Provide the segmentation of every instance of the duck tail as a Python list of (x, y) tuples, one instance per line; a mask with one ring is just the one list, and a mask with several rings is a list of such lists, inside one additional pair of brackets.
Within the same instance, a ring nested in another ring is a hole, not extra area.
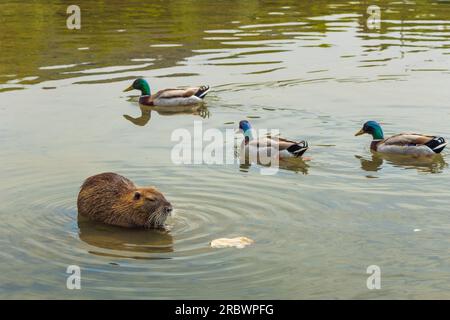
[(440, 153), (445, 147), (448, 144), (443, 137), (436, 137), (434, 138), (425, 144), (427, 146), (436, 153)]
[(202, 85), (204, 86), (200, 86), (198, 90), (195, 94), (195, 96), (197, 96), (199, 98), (203, 99), (209, 91), (210, 90), (210, 86), (206, 85)]
[(287, 147), (287, 151), (296, 157), (300, 157), (301, 156), (305, 153), (308, 148), (308, 143), (305, 141), (301, 141), (300, 143), (294, 144), (288, 148)]

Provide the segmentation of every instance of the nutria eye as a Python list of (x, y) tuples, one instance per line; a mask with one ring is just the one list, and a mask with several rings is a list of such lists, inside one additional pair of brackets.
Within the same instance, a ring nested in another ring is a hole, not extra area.
[(141, 196), (142, 195), (138, 192), (135, 192), (134, 196), (134, 200), (139, 200)]

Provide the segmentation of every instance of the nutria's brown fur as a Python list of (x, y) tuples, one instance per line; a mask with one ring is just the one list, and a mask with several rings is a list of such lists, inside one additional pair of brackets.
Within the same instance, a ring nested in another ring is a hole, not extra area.
[(156, 188), (152, 187), (138, 187), (130, 180), (120, 175), (113, 173), (102, 173), (88, 178), (83, 184), (79, 193), (77, 204), (79, 214), (88, 218), (108, 224), (125, 227), (161, 228), (164, 224), (165, 220), (172, 210), (172, 206)]

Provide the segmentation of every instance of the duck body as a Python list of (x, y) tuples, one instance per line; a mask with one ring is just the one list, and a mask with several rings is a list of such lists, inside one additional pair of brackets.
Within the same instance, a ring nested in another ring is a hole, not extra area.
[(446, 143), (443, 137), (432, 136), (410, 133), (402, 133), (383, 140), (378, 142), (372, 142), (371, 147), (372, 150), (383, 153), (390, 153), (412, 155), (432, 155), (440, 153), (445, 147)]
[(131, 86), (124, 90), (124, 92), (135, 89), (141, 91), (141, 95), (139, 99), (139, 104), (147, 106), (182, 106), (195, 105), (203, 102), (203, 99), (211, 88), (207, 85), (198, 87), (163, 89), (154, 94), (151, 94), (149, 85), (145, 79), (136, 79)]
[(308, 148), (308, 143), (305, 141), (293, 141), (278, 136), (274, 137), (269, 135), (258, 137), (256, 137), (250, 124), (246, 119), (240, 122), (239, 128), (244, 134), (244, 139), (241, 145), (241, 155), (243, 155), (256, 159), (263, 155), (271, 158), (276, 157), (280, 159), (289, 158), (297, 158), (302, 156)]
[(374, 121), (367, 121), (364, 125), (362, 129), (354, 135), (360, 135), (366, 133), (371, 134), (373, 137), (370, 147), (372, 151), (389, 154), (399, 154), (421, 156), (429, 156), (439, 154), (445, 147), (447, 143), (443, 137), (413, 133), (403, 133), (392, 136), (388, 138), (384, 138), (383, 132), (380, 125)]
[(159, 91), (155, 94), (151, 95), (144, 95), (139, 98), (139, 103), (143, 105), (150, 106), (186, 106), (198, 104), (203, 102), (203, 98), (206, 94), (209, 88), (208, 86), (202, 86), (200, 87), (195, 87), (184, 89), (166, 89)]

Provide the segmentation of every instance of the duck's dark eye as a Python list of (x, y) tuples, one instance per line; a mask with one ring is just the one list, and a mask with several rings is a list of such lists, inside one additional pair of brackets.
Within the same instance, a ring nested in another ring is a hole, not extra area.
[(141, 196), (140, 192), (135, 192), (134, 196), (134, 200), (139, 200)]
[(370, 127), (366, 124), (363, 125), (363, 130), (364, 132), (368, 132), (370, 129)]

